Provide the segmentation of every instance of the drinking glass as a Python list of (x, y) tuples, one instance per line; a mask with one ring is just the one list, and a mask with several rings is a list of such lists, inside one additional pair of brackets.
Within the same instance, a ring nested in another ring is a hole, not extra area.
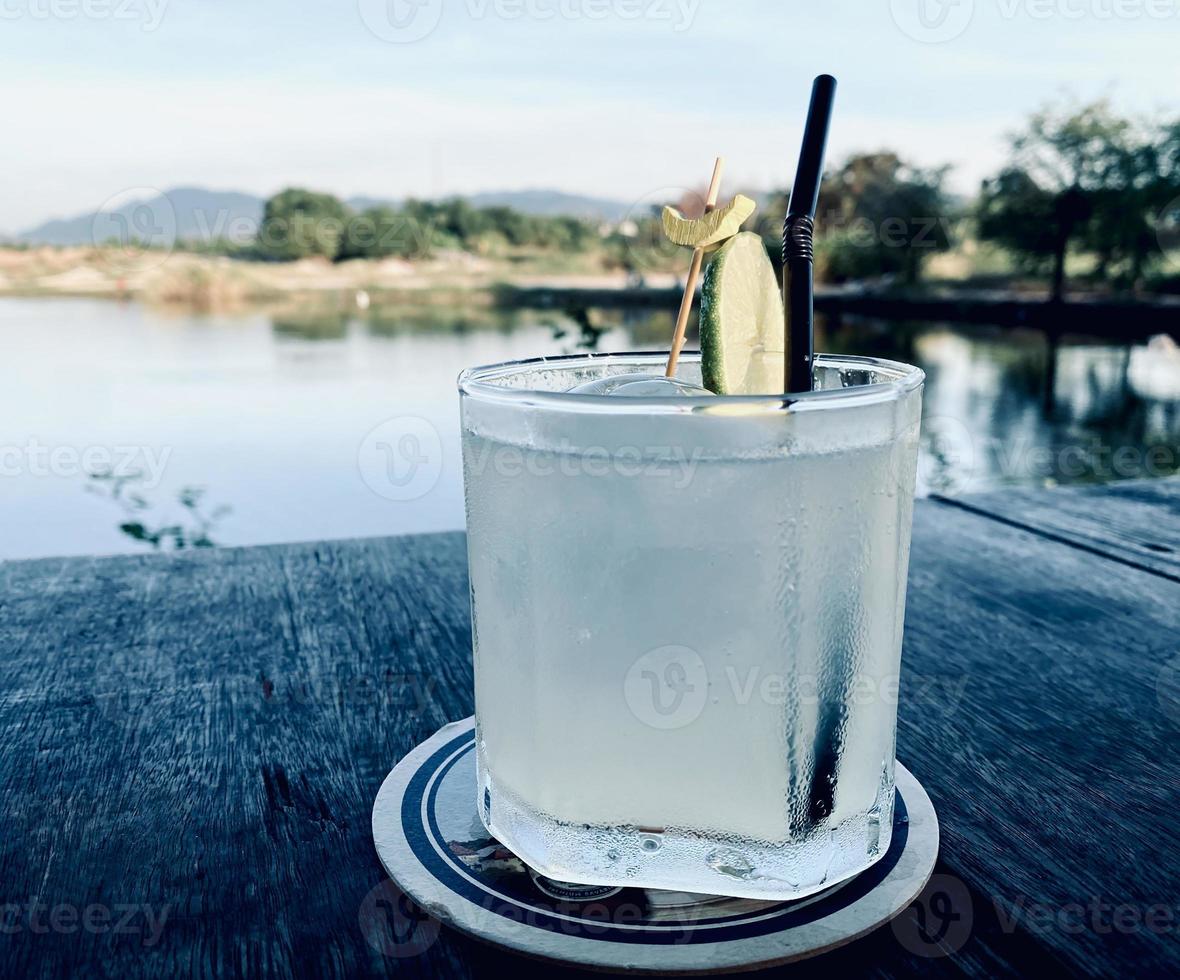
[[(796, 898), (830, 886), (870, 866), (888, 847), (892, 827), (896, 707), (923, 376), (912, 366), (875, 358), (819, 355), (814, 366), (814, 391), (796, 396), (612, 397), (567, 393), (574, 384), (622, 373), (662, 374), (664, 353), (542, 358), (468, 370), (460, 379), (474, 658), (479, 812), (488, 830), (533, 869), (553, 879), (590, 885), (637, 886), (766, 899)], [(700, 384), (699, 354), (681, 359), (680, 378)]]

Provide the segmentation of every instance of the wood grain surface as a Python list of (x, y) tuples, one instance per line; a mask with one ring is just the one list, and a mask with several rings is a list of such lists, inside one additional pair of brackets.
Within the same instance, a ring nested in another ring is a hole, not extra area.
[[(401, 756), (443, 724), (473, 711), (465, 542), (460, 533), (162, 556), (15, 562), (0, 565), (0, 971), (3, 977), (306, 977), (565, 975), (471, 943), (444, 929), (424, 948), (393, 955), (366, 912), (384, 879), (370, 839), (370, 809), (380, 782)], [(897, 753), (926, 787), (939, 813), (944, 843), (938, 873), (923, 899), (900, 919), (859, 943), (790, 970), (795, 976), (848, 971), (866, 975), (1180, 974), (1180, 778), (1180, 593), (1175, 556), (1180, 483), (1172, 482), (1073, 492), (1023, 492), (952, 501), (921, 501), (916, 508)]]
[(936, 498), (1051, 537), (1060, 538), (1108, 557), (1158, 572), (1180, 581), (1180, 479), (1129, 482), (1111, 485), (1062, 488), (1049, 493), (1034, 489), (1015, 489), (954, 499)]

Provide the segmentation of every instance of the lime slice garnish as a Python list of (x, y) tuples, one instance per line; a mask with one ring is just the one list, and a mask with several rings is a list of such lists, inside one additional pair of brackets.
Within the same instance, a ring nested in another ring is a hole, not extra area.
[(763, 242), (756, 233), (743, 232), (730, 239), (715, 252), (706, 270), (702, 290), (700, 325), (702, 377), (705, 386), (718, 394), (775, 394), (784, 391), (785, 318), (779, 285)]
[(662, 220), (664, 233), (669, 240), (678, 245), (707, 248), (715, 246), (738, 233), (740, 227), (754, 212), (756, 205), (753, 200), (738, 193), (730, 203), (707, 213), (699, 219), (687, 219), (676, 209), (667, 205), (663, 210)]

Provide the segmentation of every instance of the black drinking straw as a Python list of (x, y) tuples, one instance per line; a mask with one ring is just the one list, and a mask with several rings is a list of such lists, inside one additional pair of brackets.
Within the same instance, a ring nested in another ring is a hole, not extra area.
[(785, 391), (790, 392), (810, 391), (812, 387), (813, 333), (813, 230), (823, 165), (824, 153), (836, 86), (834, 77), (824, 74), (814, 79), (799, 159), (783, 228), (783, 289), (786, 323)]
[[(825, 74), (814, 78), (795, 179), (792, 187), (783, 229), (783, 293), (786, 321), (785, 390), (790, 393), (811, 391), (813, 386), (813, 230), (822, 173), (825, 147), (837, 80)], [(826, 820), (833, 813), (835, 784), (841, 749), (841, 736), (846, 698), (842, 696), (837, 702), (829, 695), (821, 704), (815, 725), (814, 762), (807, 798), (806, 815), (800, 813), (795, 816), (816, 823)]]

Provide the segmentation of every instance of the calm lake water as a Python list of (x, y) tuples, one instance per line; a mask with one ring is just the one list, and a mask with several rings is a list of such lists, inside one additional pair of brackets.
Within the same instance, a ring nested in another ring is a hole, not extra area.
[[(0, 558), (128, 552), (206, 545), (237, 545), (454, 529), (463, 525), (456, 374), (467, 366), (547, 353), (665, 347), (673, 325), (670, 314), (591, 311), (584, 315), (532, 311), (392, 310), (307, 310), (292, 314), (201, 315), (98, 300), (0, 299)], [(919, 364), (928, 372), (920, 491), (960, 494), (1003, 486), (1100, 481), (1170, 474), (1180, 465), (1180, 359), (1162, 343), (1154, 347), (1072, 342), (1057, 349), (1054, 392), (1047, 394), (1049, 352), (1040, 334), (942, 324), (851, 320), (820, 324), (818, 349), (889, 356)], [(408, 499), (389, 499), (370, 488), (377, 444), (408, 434), (416, 441), (408, 448), (428, 455), (436, 432), (442, 463)]]

